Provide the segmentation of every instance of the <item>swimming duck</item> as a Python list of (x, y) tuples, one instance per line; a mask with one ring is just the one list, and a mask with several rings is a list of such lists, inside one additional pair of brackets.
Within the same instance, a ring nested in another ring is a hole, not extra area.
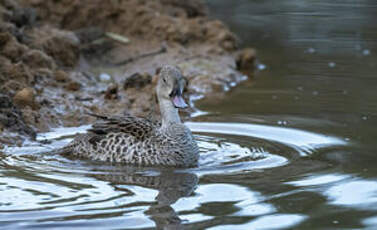
[(99, 119), (86, 134), (82, 134), (76, 137), (71, 143), (64, 147), (55, 151), (55, 153), (66, 154), (89, 158), (95, 160), (115, 162), (119, 162), (142, 166), (153, 166), (158, 165), (180, 167), (191, 167), (197, 164), (199, 154), (199, 150), (190, 130), (182, 123), (178, 113), (178, 109), (188, 107), (182, 97), (185, 81), (179, 69), (173, 66), (167, 65), (160, 70), (156, 91), (162, 118), (161, 122), (152, 122), (150, 119), (137, 117), (130, 115), (110, 117), (106, 116), (91, 114)]

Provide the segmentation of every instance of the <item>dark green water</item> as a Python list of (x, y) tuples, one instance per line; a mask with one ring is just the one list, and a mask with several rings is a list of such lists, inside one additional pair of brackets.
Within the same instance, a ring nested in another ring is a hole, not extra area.
[(257, 47), (260, 60), (265, 66), (254, 78), (231, 90), (226, 98), (216, 101), (198, 101), (197, 106), (209, 114), (193, 118), (187, 125), (194, 131), (201, 150), (200, 166), (194, 169), (180, 170), (153, 168), (136, 168), (47, 155), (39, 152), (67, 143), (75, 132), (84, 131), (86, 127), (56, 129), (52, 133), (40, 134), (39, 139), (48, 139), (53, 142), (47, 145), (28, 143), (22, 148), (7, 148), (4, 155), (0, 155), (0, 228), (15, 229), (203, 229), (377, 229), (377, 146), (376, 142), (377, 108), (377, 1), (355, 0), (332, 1), (316, 0), (258, 0), (250, 1), (208, 0), (211, 16), (225, 21), (240, 38), (243, 46)]

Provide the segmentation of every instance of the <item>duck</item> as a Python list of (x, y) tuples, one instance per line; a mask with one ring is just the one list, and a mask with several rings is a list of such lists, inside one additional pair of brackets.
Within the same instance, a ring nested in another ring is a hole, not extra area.
[(178, 67), (170, 65), (165, 65), (160, 70), (156, 87), (156, 93), (161, 115), (161, 120), (157, 122), (147, 118), (137, 117), (129, 114), (120, 116), (110, 116), (94, 114), (89, 115), (95, 116), (97, 120), (86, 133), (78, 135), (66, 146), (53, 152), (57, 153), (72, 156), (87, 158), (98, 161), (104, 161), (142, 166), (162, 166), (185, 167), (193, 167), (197, 166), (199, 154), (199, 148), (189, 128), (184, 125), (181, 120), (179, 114), (179, 110), (188, 107), (182, 96), (186, 81)]

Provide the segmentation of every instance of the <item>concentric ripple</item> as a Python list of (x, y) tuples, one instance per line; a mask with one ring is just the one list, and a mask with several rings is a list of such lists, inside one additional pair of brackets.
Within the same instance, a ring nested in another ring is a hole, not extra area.
[[(0, 225), (9, 228), (21, 228), (25, 226), (29, 228), (60, 228), (65, 229), (70, 227), (102, 229), (106, 227), (126, 229), (124, 228), (178, 227), (182, 224), (196, 226), (206, 225), (218, 215), (216, 205), (230, 205), (232, 213), (227, 213), (233, 218), (260, 217), (246, 226), (256, 226), (270, 219), (290, 219), (293, 225), (307, 218), (303, 215), (295, 214), (285, 214), (273, 215), (276, 209), (261, 193), (240, 185), (219, 183), (209, 184), (198, 184), (201, 177), (215, 174), (229, 175), (262, 169), (266, 170), (286, 165), (298, 158), (312, 154), (321, 148), (346, 144), (340, 139), (294, 129), (261, 125), (206, 122), (188, 122), (187, 125), (193, 130), (201, 151), (199, 167), (191, 169), (181, 170), (158, 168), (145, 168), (90, 161), (83, 159), (68, 159), (61, 156), (42, 153), (54, 148), (63, 146), (73, 138), (74, 134), (84, 132), (89, 126), (74, 128), (61, 128), (39, 135), (37, 139), (43, 142), (30, 142), (21, 147), (5, 148), (6, 155), (0, 158)], [(232, 198), (227, 194), (237, 194)]]

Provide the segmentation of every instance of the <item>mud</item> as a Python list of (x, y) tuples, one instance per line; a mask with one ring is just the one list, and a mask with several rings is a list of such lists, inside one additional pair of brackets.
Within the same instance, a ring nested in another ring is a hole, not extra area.
[(79, 1), (71, 0), (52, 1), (36, 0), (0, 0), (0, 142), (9, 145), (19, 144), (26, 138), (34, 138), (36, 132), (46, 131), (53, 127), (64, 126), (77, 126), (94, 121), (85, 112), (104, 113), (132, 113), (136, 115), (145, 115), (157, 112), (154, 91), (156, 80), (156, 73), (163, 64), (172, 64), (180, 67), (188, 81), (187, 96), (200, 95), (211, 97), (222, 94), (235, 84), (246, 78), (240, 71), (251, 73), (254, 67), (255, 53), (253, 49), (237, 50), (237, 39), (221, 21), (209, 19), (206, 15), (206, 7), (199, 1), (157, 0), (128, 0), (120, 1), (104, 0)]

